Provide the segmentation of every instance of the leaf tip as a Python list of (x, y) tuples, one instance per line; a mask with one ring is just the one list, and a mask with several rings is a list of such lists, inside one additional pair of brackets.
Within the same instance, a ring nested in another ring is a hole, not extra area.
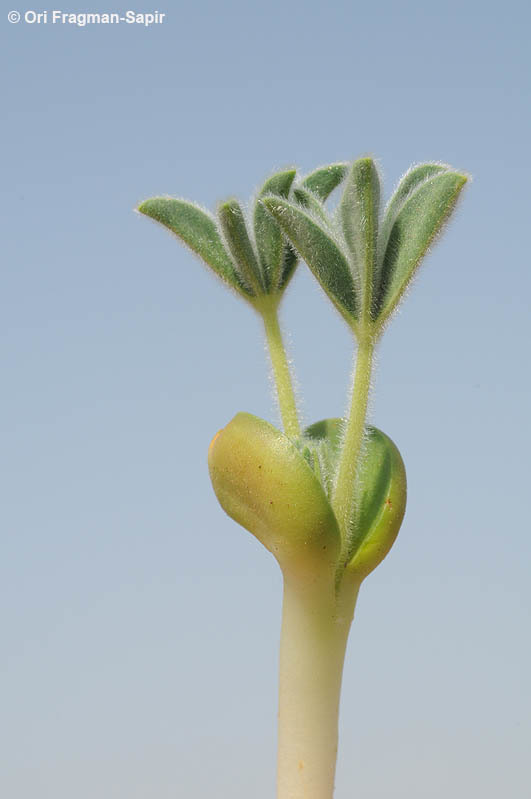
[(136, 212), (147, 216), (151, 216), (152, 211), (154, 202), (155, 201), (163, 198), (149, 198), (144, 200), (137, 205), (134, 210)]

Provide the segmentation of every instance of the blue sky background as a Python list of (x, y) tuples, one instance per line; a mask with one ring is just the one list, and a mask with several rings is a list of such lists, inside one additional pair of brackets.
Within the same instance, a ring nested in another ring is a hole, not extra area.
[[(306, 172), (323, 163), (372, 153), (382, 166), (388, 194), (412, 161), (440, 159), (474, 176), (457, 215), (381, 345), (370, 420), (393, 437), (404, 455), (409, 479), (409, 509), (395, 549), (362, 588), (345, 670), (336, 799), (446, 799), (450, 796), (523, 799), (529, 792), (531, 551), (529, 531), (530, 279), (529, 261), (530, 11), (525, 2), (358, 3), (200, 1), (166, 6), (167, 22), (151, 28), (9, 24), (5, 12), (1, 25), (5, 108), (3, 189), (4, 261), (1, 282), (1, 521), (0, 794), (11, 799), (271, 798), (274, 794), (277, 658), (282, 583), (274, 560), (219, 510), (209, 483), (205, 457), (210, 437), (240, 409), (277, 421), (258, 320), (166, 233), (132, 212), (138, 201), (155, 194), (176, 194), (210, 207), (231, 194), (247, 199), (272, 169), (294, 163)], [(349, 332), (301, 265), (282, 308), (307, 422), (343, 413), (353, 355)], [(68, 11), (125, 11), (71, 3)]]

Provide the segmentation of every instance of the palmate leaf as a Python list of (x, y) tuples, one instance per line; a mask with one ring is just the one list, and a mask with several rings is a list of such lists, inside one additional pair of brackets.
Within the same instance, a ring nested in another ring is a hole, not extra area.
[(409, 191), (407, 185), (399, 189), (400, 195), (391, 201), (387, 214), (393, 214), (384, 224), (388, 227), (387, 240), (381, 263), (377, 292), (373, 306), (373, 316), (381, 326), (387, 320), (399, 303), (429, 247), (449, 217), (467, 180), (466, 176), (450, 170), (440, 171), (424, 180), (420, 179), (415, 186), (415, 178), (419, 176), (419, 168), (405, 177), (411, 185)]
[[(282, 198), (289, 197), (296, 174), (296, 169), (286, 169), (273, 174), (264, 184), (256, 201), (253, 218), (253, 235), (249, 233), (244, 213), (239, 203), (234, 198), (218, 206), (218, 220), (195, 204), (184, 200), (166, 197), (157, 197), (146, 200), (139, 205), (138, 211), (160, 223), (176, 235), (206, 263), (220, 277), (254, 306), (258, 308), (258, 298), (269, 295), (281, 296), (297, 266), (297, 257), (293, 249), (287, 242), (276, 221), (259, 201), (265, 195), (277, 195)], [(299, 190), (311, 196), (315, 210), (343, 178), (346, 166), (339, 163), (317, 169), (303, 180)]]
[(138, 207), (139, 212), (159, 222), (176, 235), (209, 266), (225, 282), (235, 289), (246, 298), (252, 297), (254, 293), (252, 289), (244, 284), (236, 270), (230, 256), (223, 243), (215, 221), (209, 214), (194, 204), (180, 199), (160, 197), (155, 197), (142, 202)]
[(369, 314), (373, 290), (373, 278), (375, 274), (380, 196), (380, 178), (374, 162), (371, 158), (361, 158), (354, 162), (349, 173), (338, 209), (338, 215), (342, 227), (344, 238), (351, 255), (351, 261), (359, 286), (361, 305), (361, 313), (365, 316)]
[(306, 262), (334, 304), (350, 325), (356, 320), (357, 314), (356, 295), (354, 283), (347, 259), (329, 232), (301, 207), (282, 199), (270, 196), (263, 199), (263, 203), (273, 216), (298, 253)]

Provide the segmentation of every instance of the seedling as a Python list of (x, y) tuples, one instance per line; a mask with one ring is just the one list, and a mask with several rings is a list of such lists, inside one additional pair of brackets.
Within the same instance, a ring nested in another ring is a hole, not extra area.
[[(409, 169), (382, 214), (380, 210), (380, 178), (373, 159), (363, 157), (351, 164), (332, 164), (298, 181), (295, 169), (278, 172), (265, 183), (254, 203), (252, 219), (248, 219), (237, 200), (220, 204), (216, 218), (188, 201), (157, 197), (143, 202), (138, 210), (171, 230), (263, 318), (284, 432), (248, 413), (239, 413), (212, 440), (208, 460), (213, 488), (224, 511), (253, 534), (276, 558), (283, 573), (284, 589), (280, 652), (277, 799), (332, 799), (336, 762), (340, 689), (346, 646), (360, 584), (388, 553), (398, 533), (406, 507), (406, 472), (398, 449), (385, 433), (366, 424), (374, 351), (388, 323), (407, 290), (425, 254), (451, 214), (467, 178), (445, 165), (430, 162)], [(291, 377), (277, 316), (278, 307), (300, 257), (304, 260), (352, 332), (358, 349), (349, 410), (345, 419), (326, 419), (301, 430)], [(341, 182), (345, 184), (336, 212), (330, 216), (323, 203)]]

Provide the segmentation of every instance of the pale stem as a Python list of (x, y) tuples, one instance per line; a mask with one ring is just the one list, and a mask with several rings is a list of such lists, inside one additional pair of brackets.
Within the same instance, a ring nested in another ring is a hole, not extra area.
[(374, 342), (371, 338), (361, 339), (358, 348), (353, 384), (350, 411), (344, 435), (332, 503), (342, 534), (344, 546), (348, 546), (348, 533), (349, 523), (355, 513), (356, 496), (354, 490), (356, 474), (359, 468), (363, 451), (365, 428), (371, 377), (374, 348)]
[(274, 375), (279, 405), (284, 431), (289, 438), (296, 438), (300, 436), (300, 429), (292, 380), (288, 361), (283, 341), (278, 319), (277, 303), (270, 302), (269, 304), (263, 304), (259, 309), (263, 319), (266, 337)]
[(332, 799), (337, 756), (339, 703), (345, 651), (356, 600), (358, 585), (350, 592), (346, 606), (337, 604), (333, 577), (328, 576), (323, 589), (314, 583), (303, 586), (285, 577), (280, 652), (279, 686), (277, 799)]

